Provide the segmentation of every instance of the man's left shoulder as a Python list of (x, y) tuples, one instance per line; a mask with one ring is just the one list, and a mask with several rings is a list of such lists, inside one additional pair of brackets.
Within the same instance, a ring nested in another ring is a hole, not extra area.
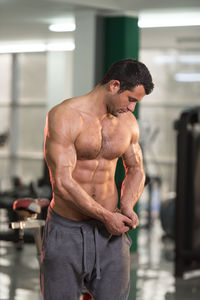
[(134, 142), (134, 143), (138, 141), (139, 135), (139, 127), (138, 122), (136, 118), (133, 113), (129, 112), (131, 113), (127, 113), (126, 120), (126, 124), (129, 128), (131, 132), (132, 138), (132, 142)]
[(138, 123), (136, 118), (132, 112), (128, 112), (126, 115), (126, 120), (125, 118), (127, 125), (128, 125), (132, 127), (132, 126), (135, 127), (135, 126), (138, 127)]

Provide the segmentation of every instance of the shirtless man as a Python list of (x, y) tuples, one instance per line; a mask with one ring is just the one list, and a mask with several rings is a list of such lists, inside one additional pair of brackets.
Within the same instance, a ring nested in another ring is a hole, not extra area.
[[(143, 190), (145, 178), (142, 161), (142, 154), (138, 141), (139, 131), (136, 119), (132, 113), (136, 104), (141, 101), (143, 97), (151, 92), (153, 88), (152, 78), (145, 65), (132, 59), (126, 59), (117, 62), (111, 66), (103, 79), (92, 91), (85, 95), (67, 100), (56, 106), (48, 113), (45, 134), (45, 156), (49, 168), (53, 192), (53, 198), (49, 208), (44, 232), (41, 271), (41, 286), (44, 300), (75, 300), (79, 299), (84, 284), (96, 300), (124, 300), (128, 298), (129, 288), (130, 257), (129, 252), (131, 242), (126, 232), (130, 229), (135, 229), (139, 222), (136, 213), (132, 210)], [(118, 195), (115, 183), (115, 174), (116, 164), (119, 157), (122, 157), (126, 170), (126, 177), (123, 183), (120, 205), (120, 210), (117, 211)]]

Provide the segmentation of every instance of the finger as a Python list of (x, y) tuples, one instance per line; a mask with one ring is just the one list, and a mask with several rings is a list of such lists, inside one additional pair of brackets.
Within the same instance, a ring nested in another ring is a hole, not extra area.
[(138, 221), (135, 217), (131, 220), (133, 220), (132, 227), (132, 229), (135, 229), (138, 225)]
[(124, 226), (124, 230), (123, 231), (124, 233), (130, 230), (131, 228), (132, 230), (132, 226), (130, 229), (130, 226)]
[(133, 229), (134, 229), (139, 226), (139, 221), (138, 221), (134, 224)]
[(131, 229), (135, 229), (135, 228), (137, 225), (137, 220), (133, 214), (131, 217), (132, 222)]
[(123, 220), (125, 224), (129, 226), (130, 227), (134, 226), (133, 225), (133, 223), (132, 219), (128, 218), (129, 217), (124, 216), (124, 220)]
[(135, 221), (136, 228), (138, 225), (139, 227), (139, 221), (138, 217)]
[(136, 217), (135, 222), (136, 226), (140, 225), (139, 224), (139, 220), (138, 217)]
[(138, 226), (139, 224), (139, 220), (137, 215), (135, 214), (134, 213), (132, 220), (133, 218), (134, 225)]

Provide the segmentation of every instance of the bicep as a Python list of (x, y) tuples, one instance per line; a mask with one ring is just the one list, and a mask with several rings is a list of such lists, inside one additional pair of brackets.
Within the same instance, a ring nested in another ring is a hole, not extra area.
[(122, 157), (124, 164), (126, 168), (142, 168), (143, 166), (143, 160), (142, 151), (140, 146), (139, 143), (134, 143), (130, 144), (127, 150)]
[[(53, 109), (48, 115), (45, 130), (45, 148), (44, 146), (45, 154), (45, 158), (47, 162), (52, 180), (58, 180), (70, 177), (75, 167), (77, 158), (74, 143), (79, 132), (80, 123), (76, 117), (73, 112), (61, 109), (63, 107), (59, 107)], [(75, 118), (77, 122), (74, 122)]]
[(73, 144), (71, 143), (65, 143), (65, 145), (60, 144), (55, 141), (50, 140), (46, 140), (45, 145), (45, 158), (51, 174), (51, 176), (54, 181), (59, 179), (60, 178), (69, 178), (75, 167), (76, 163), (76, 152)]
[(47, 161), (52, 164), (57, 168), (67, 167), (74, 168), (74, 167), (76, 163), (76, 152), (73, 144), (71, 143), (65, 143), (65, 145), (60, 144), (55, 141), (49, 140), (48, 139), (45, 143), (45, 156)]
[(124, 153), (122, 157), (124, 164), (126, 168), (143, 168), (143, 160), (142, 151), (140, 146), (138, 142), (139, 138), (139, 129), (137, 121), (133, 115), (129, 126), (131, 129), (132, 136), (131, 139), (129, 146), (125, 153)]

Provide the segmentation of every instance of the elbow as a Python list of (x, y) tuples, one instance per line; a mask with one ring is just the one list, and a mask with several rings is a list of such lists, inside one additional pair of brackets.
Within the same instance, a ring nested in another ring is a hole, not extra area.
[(58, 182), (54, 182), (52, 185), (52, 189), (53, 193), (59, 195), (61, 192), (61, 184)]
[(60, 182), (56, 181), (52, 184), (52, 191), (54, 194), (60, 196), (58, 197), (62, 197), (63, 192), (62, 191), (62, 184)]
[(71, 189), (71, 185), (72, 185), (70, 181), (71, 180), (64, 179), (66, 180), (60, 180), (58, 179), (54, 181), (52, 185), (52, 190), (54, 194), (58, 195), (58, 196), (63, 198), (65, 195), (67, 191), (68, 193)]

